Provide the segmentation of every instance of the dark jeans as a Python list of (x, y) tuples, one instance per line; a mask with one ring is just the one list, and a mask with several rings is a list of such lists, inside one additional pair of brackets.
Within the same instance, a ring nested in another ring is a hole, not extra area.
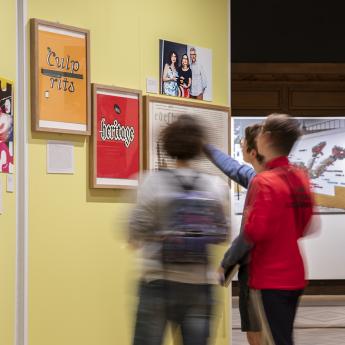
[(164, 332), (168, 321), (179, 326), (184, 345), (206, 345), (208, 341), (212, 304), (212, 289), (211, 285), (207, 285), (187, 284), (164, 280), (157, 280), (149, 283), (141, 282), (139, 293), (139, 300), (133, 345), (161, 345), (163, 342)]
[(265, 314), (275, 345), (294, 345), (293, 336), (293, 325), (299, 301), (299, 299), (303, 292), (303, 290), (261, 290), (261, 296)]

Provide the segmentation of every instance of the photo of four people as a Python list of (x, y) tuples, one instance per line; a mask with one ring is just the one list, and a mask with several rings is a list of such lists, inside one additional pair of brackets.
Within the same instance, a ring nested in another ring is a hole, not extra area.
[(171, 96), (196, 99), (210, 101), (212, 100), (212, 50), (163, 40), (160, 40), (160, 68), (161, 94)]

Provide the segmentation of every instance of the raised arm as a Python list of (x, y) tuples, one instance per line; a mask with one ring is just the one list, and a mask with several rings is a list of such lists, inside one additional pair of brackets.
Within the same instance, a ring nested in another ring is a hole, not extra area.
[(254, 169), (247, 165), (241, 164), (236, 160), (227, 154), (216, 148), (213, 145), (207, 144), (204, 148), (207, 155), (214, 164), (226, 175), (231, 179), (245, 188), (248, 188), (249, 183), (256, 174)]

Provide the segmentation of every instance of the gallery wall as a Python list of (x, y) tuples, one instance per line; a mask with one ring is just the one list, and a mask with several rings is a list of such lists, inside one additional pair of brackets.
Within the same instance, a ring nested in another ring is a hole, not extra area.
[[(0, 173), (0, 182), (1, 186), (0, 190), (1, 196), (2, 212), (0, 215), (0, 308), (0, 344), (14, 344), (15, 306), (15, 283), (16, 227), (16, 193), (7, 193), (7, 180), (8, 174)], [(15, 1), (4, 0), (0, 0), (0, 6), (2, 14), (1, 23), (2, 30), (0, 68), (0, 77), (10, 80), (15, 81), (16, 77), (16, 9)], [(15, 173), (11, 175), (15, 180)]]
[[(114, 190), (93, 190), (89, 188), (89, 138), (70, 135), (29, 132), (29, 259), (28, 264), (29, 320), (28, 339), (30, 344), (40, 345), (111, 344), (129, 344), (131, 340), (133, 308), (135, 304), (135, 281), (138, 276), (133, 253), (126, 247), (126, 216), (135, 197), (133, 193), (125, 193)], [(159, 39), (189, 43), (213, 49), (213, 104), (228, 105), (228, 55), (227, 0), (196, 0), (171, 2), (148, 0), (97, 0), (64, 0), (54, 3), (38, 0), (28, 0), (28, 18), (38, 18), (89, 29), (91, 36), (91, 82), (145, 90), (147, 77), (159, 78)], [(71, 141), (74, 147), (75, 172), (71, 175), (46, 174), (47, 140)], [(217, 344), (228, 344), (228, 331), (227, 308), (223, 309), (217, 328)]]

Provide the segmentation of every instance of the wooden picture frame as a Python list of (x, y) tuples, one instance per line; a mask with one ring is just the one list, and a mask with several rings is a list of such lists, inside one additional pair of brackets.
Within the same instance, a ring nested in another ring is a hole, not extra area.
[(142, 94), (140, 90), (116, 87), (98, 84), (92, 84), (92, 100), (93, 130), (92, 139), (90, 142), (91, 147), (90, 166), (91, 171), (90, 178), (90, 188), (103, 188), (132, 189), (137, 188), (139, 175), (143, 168), (143, 153), (142, 98)]
[[(189, 114), (196, 117), (202, 121), (208, 132), (208, 141), (213, 144), (225, 153), (229, 153), (230, 149), (230, 107), (214, 105), (192, 101), (188, 101), (176, 99), (169, 99), (161, 97), (145, 96), (145, 155), (144, 159), (145, 163), (145, 169), (150, 170), (174, 166), (172, 160), (161, 154), (161, 148), (159, 142), (159, 131), (166, 125), (172, 122), (180, 114)], [(202, 171), (220, 176), (223, 179), (227, 180), (227, 177), (206, 158), (203, 158), (196, 163), (196, 167)]]
[(33, 131), (65, 133), (85, 135), (91, 135), (91, 108), (90, 67), (90, 34), (89, 30), (33, 18), (30, 20), (31, 32), (30, 52), (31, 68), (31, 114)]

